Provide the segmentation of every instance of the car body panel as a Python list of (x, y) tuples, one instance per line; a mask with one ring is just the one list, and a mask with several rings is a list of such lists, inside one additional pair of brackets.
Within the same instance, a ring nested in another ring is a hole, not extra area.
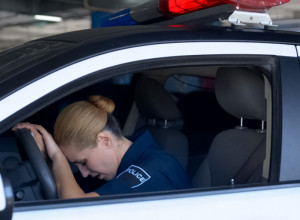
[(44, 220), (57, 219), (66, 219), (79, 220), (83, 218), (90, 219), (125, 219), (129, 218), (134, 220), (147, 219), (197, 219), (201, 218), (206, 219), (226, 219), (230, 220), (235, 219), (286, 219), (288, 213), (289, 219), (298, 219), (298, 202), (300, 198), (300, 184), (272, 189), (268, 187), (258, 187), (259, 189), (241, 192), (237, 190), (227, 190), (226, 193), (222, 192), (212, 195), (201, 195), (201, 193), (197, 196), (187, 196), (183, 198), (159, 199), (160, 200), (153, 199), (136, 202), (124, 202), (116, 201), (112, 204), (95, 205), (58, 209), (43, 209), (39, 207), (35, 210), (24, 211), (20, 212), (16, 211), (13, 216), (13, 220), (31, 220), (40, 219), (42, 215)]

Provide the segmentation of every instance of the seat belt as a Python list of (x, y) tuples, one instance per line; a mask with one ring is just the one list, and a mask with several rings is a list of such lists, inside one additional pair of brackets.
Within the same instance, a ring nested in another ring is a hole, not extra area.
[(247, 183), (253, 174), (260, 166), (264, 161), (266, 154), (266, 141), (267, 140), (263, 139), (252, 153), (250, 157), (248, 158), (244, 164), (239, 170), (231, 181), (231, 184), (243, 184)]

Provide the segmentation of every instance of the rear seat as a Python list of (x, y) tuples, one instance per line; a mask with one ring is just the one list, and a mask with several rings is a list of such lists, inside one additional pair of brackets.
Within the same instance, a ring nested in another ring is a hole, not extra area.
[(240, 184), (258, 182), (262, 182), (262, 174), (263, 162), (265, 157), (266, 139), (266, 132), (263, 127), (256, 129), (249, 129), (243, 126), (243, 119), (266, 121), (266, 101), (264, 95), (264, 79), (262, 73), (254, 69), (238, 67), (239, 68), (227, 67), (223, 67), (218, 70), (216, 77), (216, 96), (219, 103), (224, 110), (236, 117), (241, 119), (241, 124), (235, 128), (223, 131), (216, 136), (213, 141), (207, 156), (197, 171), (195, 175), (192, 183), (194, 187), (206, 187), (227, 185), (231, 183)]

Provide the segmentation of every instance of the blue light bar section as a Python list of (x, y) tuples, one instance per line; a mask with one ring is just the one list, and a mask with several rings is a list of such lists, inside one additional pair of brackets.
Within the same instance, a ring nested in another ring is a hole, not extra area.
[(131, 18), (130, 13), (130, 9), (127, 9), (113, 14), (112, 14), (100, 12), (92, 12), (91, 16), (92, 18), (92, 28), (104, 27), (121, 26), (127, 26), (139, 24)]
[(101, 12), (91, 12), (91, 27), (93, 28), (97, 28), (102, 27), (103, 20), (104, 21), (106, 21), (106, 18), (111, 15), (112, 15), (111, 13)]

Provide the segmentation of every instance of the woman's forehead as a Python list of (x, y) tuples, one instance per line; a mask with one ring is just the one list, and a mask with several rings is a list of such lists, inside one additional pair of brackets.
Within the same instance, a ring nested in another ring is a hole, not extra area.
[(61, 147), (61, 149), (63, 153), (70, 162), (74, 162), (80, 160), (84, 160), (89, 154), (91, 150), (91, 148), (87, 148), (79, 151), (75, 146), (69, 145), (65, 145)]

